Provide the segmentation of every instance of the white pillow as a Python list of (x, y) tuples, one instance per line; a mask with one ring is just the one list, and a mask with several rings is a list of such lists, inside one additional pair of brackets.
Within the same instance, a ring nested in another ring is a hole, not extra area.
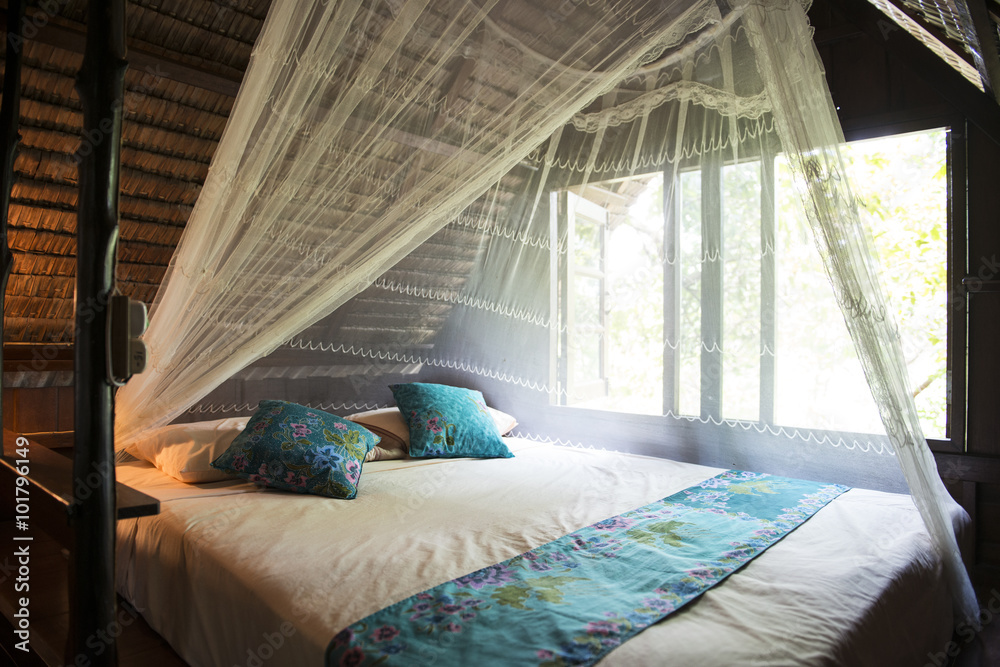
[(501, 436), (505, 436), (511, 432), (517, 426), (518, 422), (513, 416), (491, 407), (487, 407), (493, 420), (496, 425)]
[(125, 450), (134, 457), (148, 461), (168, 475), (182, 482), (189, 483), (212, 482), (232, 478), (228, 473), (211, 467), (210, 463), (227, 450), (237, 435), (246, 427), (249, 417), (238, 417), (184, 424), (170, 425), (153, 430), (144, 438), (128, 446)]
[(367, 455), (365, 461), (388, 460), (394, 460), (407, 458), (409, 441), (407, 427), (398, 409), (394, 408), (386, 408), (348, 415), (347, 419), (364, 427), (379, 436), (380, 442)]
[[(365, 461), (404, 458), (408, 456), (409, 440), (409, 427), (404, 417), (397, 407), (389, 407), (350, 415), (345, 418), (365, 427), (380, 436), (381, 442), (369, 454)], [(501, 436), (506, 435), (518, 424), (513, 416), (492, 408), (487, 407), (489, 412)]]

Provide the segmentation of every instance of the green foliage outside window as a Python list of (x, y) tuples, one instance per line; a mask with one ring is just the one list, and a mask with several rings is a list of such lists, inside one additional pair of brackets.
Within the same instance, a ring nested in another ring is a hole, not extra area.
[[(868, 217), (882, 265), (882, 280), (898, 323), (913, 392), (927, 437), (944, 437), (946, 408), (947, 312), (947, 173), (944, 129), (850, 144), (842, 152), (862, 214)], [(679, 345), (679, 414), (700, 415), (702, 270), (708, 257), (702, 242), (701, 173), (696, 169), (678, 175), (679, 340), (664, 339), (663, 271), (676, 268), (664, 262), (663, 180), (656, 177), (625, 216), (610, 225), (607, 250), (608, 396), (591, 402), (595, 408), (662, 415), (663, 357)], [(811, 237), (788, 173), (779, 157), (775, 172), (775, 317), (777, 326), (774, 423), (785, 426), (860, 431), (878, 431), (878, 418), (840, 312)], [(761, 253), (760, 216), (760, 162), (750, 160), (723, 167), (723, 375), (722, 418), (754, 421), (759, 419), (761, 334)]]

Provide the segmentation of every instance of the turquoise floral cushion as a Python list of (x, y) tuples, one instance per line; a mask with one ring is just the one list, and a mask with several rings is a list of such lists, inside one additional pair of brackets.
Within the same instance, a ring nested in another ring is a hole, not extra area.
[(328, 413), (285, 401), (266, 400), (261, 402), (246, 427), (225, 452), (212, 462), (212, 467), (266, 486), (285, 490), (346, 499), (354, 499), (366, 454), (379, 442), (379, 437), (357, 424)]
[(390, 386), (400, 411), (408, 423), (410, 440), (409, 452), (412, 457), (442, 457), (508, 458), (513, 456), (502, 439), (496, 425), (487, 408), (482, 394), (478, 391), (438, 384), (409, 383)]

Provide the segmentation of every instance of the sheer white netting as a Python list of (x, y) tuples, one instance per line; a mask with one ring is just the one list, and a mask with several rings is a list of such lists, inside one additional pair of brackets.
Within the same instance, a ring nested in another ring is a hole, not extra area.
[[(801, 3), (588, 1), (562, 3), (380, 0), (303, 4), (277, 0), (270, 11), (206, 182), (154, 305), (148, 339), (152, 367), (118, 392), (118, 448), (147, 429), (175, 420), (250, 413), (261, 398), (288, 399), (343, 413), (389, 403), (388, 382), (417, 379), (474, 385), (521, 420), (521, 434), (894, 489), (900, 467), (951, 577), (961, 620), (976, 619), (975, 599), (959, 554), (948, 508), (953, 507), (921, 432), (894, 324), (885, 305), (869, 235), (860, 221), (838, 152), (841, 135)], [(650, 195), (662, 218), (632, 240), (634, 282), (649, 286), (649, 301), (623, 309), (608, 281), (605, 235), (628, 218), (628, 205)], [(659, 371), (629, 379), (644, 407), (592, 403), (608, 397), (609, 321), (628, 316), (629, 346)], [(818, 321), (814, 305), (821, 286), (843, 309), (833, 321)], [(802, 217), (784, 213), (782, 182), (795, 180), (804, 209)], [(818, 258), (788, 281), (783, 255)], [(776, 401), (775, 386), (794, 382), (791, 402)], [(738, 189), (750, 213), (721, 200)], [(839, 415), (831, 393), (850, 395)], [(885, 425), (879, 434), (866, 414)], [(810, 226), (817, 242), (803, 242)]]
[(299, 3), (278, 1), (272, 6), (208, 177), (156, 301), (148, 339), (153, 342), (151, 371), (137, 378), (119, 398), (120, 442), (152, 423), (169, 421), (198, 397), (346, 301), (457, 214), (590, 101), (642, 64), (678, 44), (691, 31), (719, 18), (712, 2), (699, 2), (690, 7), (644, 3), (569, 4), (557, 14), (526, 4), (456, 2), (359, 2), (317, 3), (307, 11)]

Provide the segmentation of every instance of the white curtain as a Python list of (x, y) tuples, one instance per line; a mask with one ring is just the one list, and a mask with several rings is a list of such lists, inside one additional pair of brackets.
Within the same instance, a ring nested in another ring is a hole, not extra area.
[(745, 19), (769, 98), (786, 113), (775, 114), (777, 128), (800, 189), (809, 221), (887, 432), (915, 502), (943, 560), (959, 611), (965, 622), (978, 626), (978, 604), (956, 542), (953, 524), (946, 509), (955, 503), (938, 476), (936, 464), (921, 428), (897, 329), (878, 279), (878, 263), (869, 230), (863, 227), (838, 149), (842, 139), (818, 57), (807, 57), (815, 50), (806, 21), (779, 20), (761, 5), (749, 2)]
[[(604, 341), (595, 323), (564, 318), (560, 304), (569, 285), (555, 274), (573, 250), (557, 224), (559, 192), (581, 193), (595, 183), (611, 202), (638, 196), (619, 184), (627, 177), (674, 174), (663, 186), (665, 209), (683, 200), (680, 176), (702, 163), (739, 165), (781, 152), (796, 178), (810, 225), (888, 437), (886, 446), (878, 439), (801, 436), (775, 423), (747, 426), (703, 408), (702, 422), (789, 436), (792, 455), (806, 458), (815, 442), (851, 453), (876, 449), (891, 466), (897, 459), (953, 584), (960, 619), (974, 621), (978, 610), (947, 513), (952, 504), (921, 433), (892, 319), (886, 309), (868, 233), (860, 222), (839, 156), (840, 131), (801, 3), (785, 2), (596, 0), (562, 3), (389, 0), (302, 3), (278, 0), (272, 6), (210, 172), (154, 305), (149, 333), (151, 367), (117, 394), (117, 445), (120, 449), (151, 427), (168, 423), (228, 379), (349, 376), (356, 391), (370, 378), (437, 368), (484, 379), (541, 404), (564, 402), (570, 388), (558, 378), (567, 340)], [(663, 331), (664, 352), (694, 339), (699, 354), (723, 353), (726, 343), (705, 334), (722, 313), (701, 312), (700, 333)], [(699, 282), (722, 260), (724, 250), (701, 241)], [(352, 403), (352, 396), (317, 393), (312, 382), (310, 399), (323, 406)], [(654, 253), (666, 267), (679, 261), (667, 238)], [(758, 182), (760, 199), (775, 198), (773, 175)], [(374, 308), (392, 311), (392, 325), (370, 323)], [(775, 252), (763, 242), (749, 257)], [(749, 356), (774, 357), (775, 350), (753, 351)]]

